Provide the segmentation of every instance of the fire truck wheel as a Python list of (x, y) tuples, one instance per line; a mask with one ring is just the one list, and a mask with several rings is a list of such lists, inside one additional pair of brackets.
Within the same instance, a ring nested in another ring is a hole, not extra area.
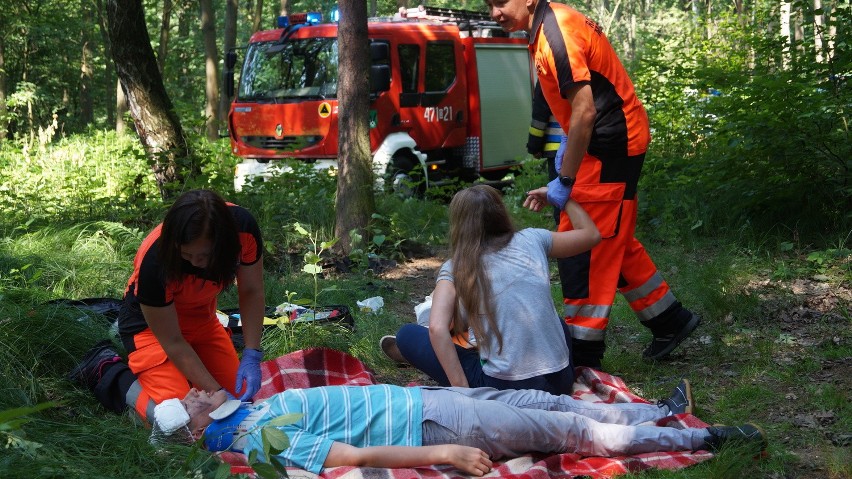
[(414, 166), (418, 163), (410, 154), (404, 153), (396, 153), (392, 159), (391, 163), (388, 167), (388, 172), (385, 182), (385, 188), (386, 192), (395, 194), (403, 198), (416, 197), (422, 196), (424, 192), (425, 184), (422, 178), (422, 172)]

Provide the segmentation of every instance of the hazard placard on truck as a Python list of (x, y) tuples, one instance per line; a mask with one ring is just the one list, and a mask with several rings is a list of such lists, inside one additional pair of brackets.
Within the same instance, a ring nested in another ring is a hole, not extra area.
[[(498, 180), (525, 158), (533, 83), (526, 37), (510, 37), (483, 13), (422, 7), (403, 10), (392, 18), (371, 19), (368, 23), (371, 57), (370, 145), (376, 176), (387, 190), (407, 196), (455, 178), (470, 181), (480, 178)], [(251, 177), (269, 177), (276, 160), (290, 158), (325, 166), (336, 164), (338, 138), (338, 60), (337, 23), (322, 23), (319, 13), (279, 18), (281, 28), (254, 33), (244, 53), (239, 84), (235, 90), (233, 80), (236, 54), (228, 54), (226, 65), (226, 89), (234, 93), (229, 116), (229, 132), (233, 154), (242, 158), (235, 175), (235, 188), (241, 189)]]

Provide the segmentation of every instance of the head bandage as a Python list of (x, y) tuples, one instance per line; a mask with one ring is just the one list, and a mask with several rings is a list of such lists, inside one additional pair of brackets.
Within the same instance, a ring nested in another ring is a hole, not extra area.
[(168, 399), (155, 406), (155, 421), (160, 430), (166, 435), (170, 435), (180, 428), (185, 426), (190, 422), (190, 417), (187, 411), (179, 399)]

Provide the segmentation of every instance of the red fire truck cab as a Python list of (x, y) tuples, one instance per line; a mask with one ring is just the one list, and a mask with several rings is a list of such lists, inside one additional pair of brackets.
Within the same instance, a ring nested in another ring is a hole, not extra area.
[[(388, 189), (407, 195), (450, 178), (497, 180), (526, 156), (525, 145), (531, 113), (532, 78), (526, 38), (510, 38), (483, 14), (465, 11), (421, 8), (401, 11), (395, 18), (373, 19), (367, 24), (371, 47), (370, 145), (376, 177)], [(337, 24), (319, 24), (315, 17), (307, 17), (285, 27), (254, 33), (246, 50), (237, 91), (228, 116), (232, 152), (242, 158), (235, 175), (235, 188), (241, 189), (248, 177), (269, 177), (276, 160), (289, 158), (333, 166), (338, 152), (338, 53)], [(237, 55), (229, 55), (226, 65), (226, 85), (233, 85), (233, 70)]]

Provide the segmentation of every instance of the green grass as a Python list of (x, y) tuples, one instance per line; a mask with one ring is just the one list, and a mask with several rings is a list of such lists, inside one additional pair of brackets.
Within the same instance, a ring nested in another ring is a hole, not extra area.
[[(54, 298), (121, 297), (138, 242), (162, 216), (163, 206), (135, 143), (127, 138), (98, 134), (65, 140), (28, 157), (8, 144), (0, 145), (0, 201), (5, 213), (0, 218), (0, 445), (0, 477), (214, 477), (216, 466), (205, 453), (175, 445), (159, 451), (148, 443), (148, 431), (130, 416), (105, 412), (88, 393), (63, 378), (92, 344), (111, 335), (105, 319), (79, 309), (45, 304)], [(703, 317), (702, 326), (665, 362), (645, 362), (640, 354), (650, 337), (621, 297), (616, 300), (608, 333), (605, 369), (624, 378), (637, 394), (650, 399), (666, 396), (680, 377), (690, 377), (697, 402), (697, 416), (708, 423), (756, 422), (764, 426), (770, 438), (770, 457), (759, 462), (727, 450), (712, 460), (683, 471), (650, 471), (626, 477), (660, 478), (801, 477), (843, 478), (852, 475), (847, 446), (832, 444), (852, 428), (847, 364), (852, 353), (850, 305), (839, 302), (821, 317), (796, 317), (804, 300), (785, 286), (819, 276), (829, 288), (848, 288), (852, 280), (848, 231), (827, 236), (822, 244), (799, 244), (785, 232), (756, 234), (745, 229), (732, 236), (708, 238), (689, 233), (689, 225), (680, 225), (685, 234), (662, 236), (641, 225), (639, 235), (680, 301)], [(232, 162), (217, 143), (206, 150), (205, 184), (256, 213), (265, 237), (265, 273), (267, 304), (277, 305), (289, 297), (314, 300), (313, 278), (300, 271), (309, 245), (292, 227), (297, 220), (328, 241), (333, 232), (334, 178), (305, 168), (255, 189), (237, 194), (229, 190)], [(344, 350), (364, 361), (382, 380), (402, 384), (418, 379), (416, 372), (398, 368), (378, 350), (378, 338), (413, 320), (411, 298), (423, 298), (429, 291), (416, 291), (405, 281), (389, 281), (357, 264), (351, 274), (334, 273), (329, 261), (326, 275), (319, 279), (319, 304), (344, 304), (356, 311), (356, 301), (382, 295), (387, 306), (376, 314), (354, 311), (356, 329), (300, 324), (267, 330), (262, 345), (273, 356), (308, 347), (323, 346)], [(370, 232), (386, 238), (381, 244), (363, 243), (363, 254), (400, 262), (413, 253), (425, 254), (446, 245), (446, 200), (404, 200), (380, 194)], [(542, 183), (541, 165), (532, 161), (521, 168), (505, 197), (519, 226), (552, 227), (550, 214), (533, 214), (521, 208), (525, 191)], [(1, 415), (4, 411), (54, 402), (54, 406), (28, 415), (21, 424)], [(237, 306), (233, 289), (220, 298), (221, 308)], [(554, 300), (562, 297), (557, 283), (553, 286)]]

